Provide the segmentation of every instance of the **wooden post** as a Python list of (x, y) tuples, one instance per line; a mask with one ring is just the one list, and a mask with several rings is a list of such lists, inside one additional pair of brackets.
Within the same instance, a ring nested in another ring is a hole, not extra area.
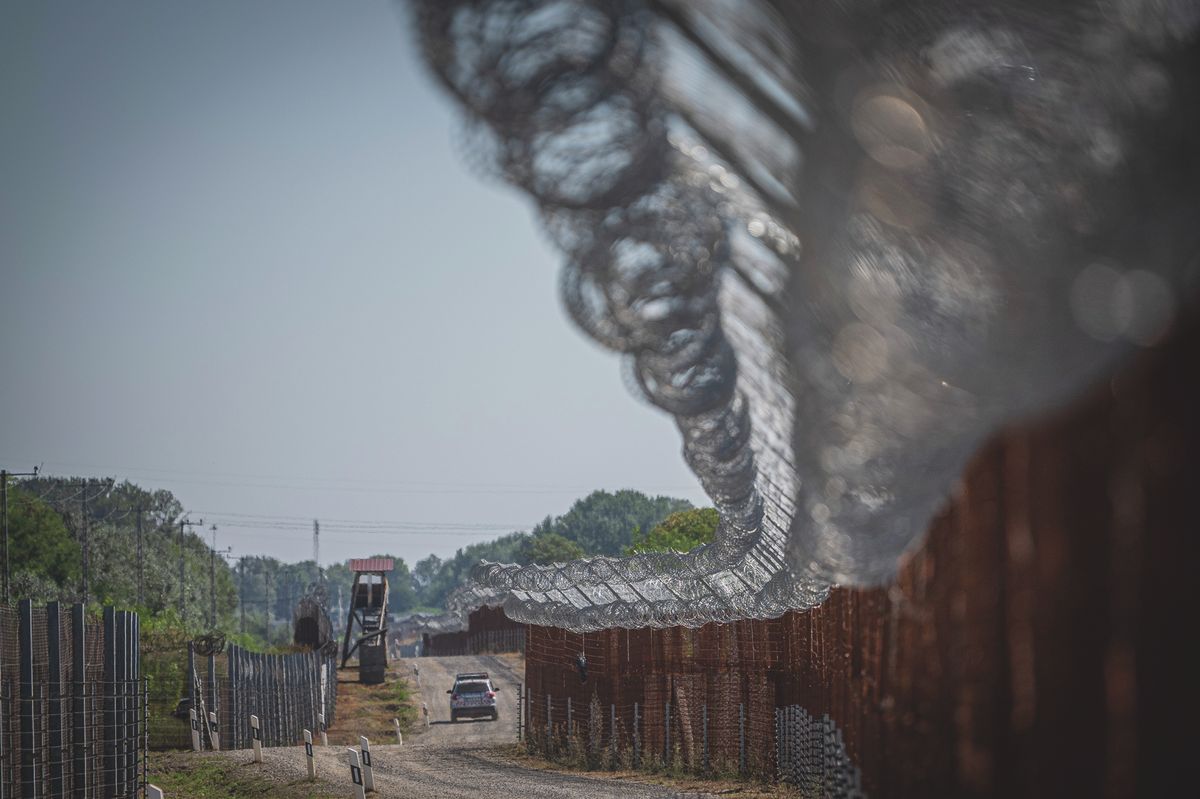
[(316, 771), (314, 754), (313, 749), (313, 738), (310, 730), (304, 728), (303, 733), (307, 767), (308, 779), (313, 782), (316, 777)]

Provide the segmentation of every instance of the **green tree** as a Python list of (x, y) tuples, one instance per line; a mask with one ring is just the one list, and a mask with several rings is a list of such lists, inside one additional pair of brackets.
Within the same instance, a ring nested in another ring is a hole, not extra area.
[(74, 585), (79, 579), (82, 556), (81, 548), (65, 525), (61, 516), (47, 503), (26, 489), (10, 485), (8, 510), (10, 571), (14, 581), (13, 597), (34, 598), (23, 591), (16, 590), (18, 582), (40, 587), (37, 593), (42, 594), (49, 585)]
[(522, 561), (543, 565), (555, 563), (562, 563), (580, 558), (585, 555), (584, 550), (576, 543), (557, 533), (550, 532), (542, 535), (529, 537), (523, 542), (521, 550)]
[(646, 535), (636, 537), (634, 542), (627, 548), (626, 554), (649, 552), (686, 552), (698, 546), (711, 542), (719, 523), (719, 515), (715, 508), (696, 508), (675, 512), (651, 529)]
[(576, 501), (566, 513), (556, 518), (548, 518), (534, 528), (532, 532), (535, 537), (550, 532), (556, 533), (578, 544), (587, 555), (620, 555), (632, 544), (635, 530), (648, 530), (674, 512), (691, 508), (691, 503), (685, 500), (660, 496), (653, 498), (635, 490), (620, 490), (613, 493), (598, 490)]

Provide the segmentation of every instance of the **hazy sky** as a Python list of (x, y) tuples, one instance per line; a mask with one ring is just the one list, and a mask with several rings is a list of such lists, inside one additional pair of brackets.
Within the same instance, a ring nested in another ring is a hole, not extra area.
[(456, 114), (421, 68), (402, 14), (387, 0), (326, 2), (81, 2), (0, 3), (0, 466), (21, 472), (40, 462), (48, 474), (112, 475), (172, 490), (195, 516), (219, 523), (219, 546), (296, 560), (311, 556), (310, 518), (322, 519), (322, 561), (387, 550), (412, 560), (530, 525), (593, 489), (631, 487), (704, 501), (680, 456), (678, 436), (669, 418), (630, 396), (620, 379), (618, 358), (590, 344), (567, 321), (556, 296), (558, 259), (537, 232), (528, 206), (512, 192), (469, 173), (455, 141)]

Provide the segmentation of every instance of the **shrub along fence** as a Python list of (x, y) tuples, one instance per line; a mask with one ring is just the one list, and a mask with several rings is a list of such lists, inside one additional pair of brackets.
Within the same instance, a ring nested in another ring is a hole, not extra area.
[(318, 651), (272, 654), (258, 653), (236, 646), (223, 647), (220, 651), (198, 649), (190, 642), (188, 650), (188, 707), (196, 712), (200, 747), (216, 749), (244, 749), (252, 747), (254, 738), (250, 715), (258, 716), (262, 746), (287, 746), (302, 743), (304, 728), (317, 733), (334, 721), (337, 695), (336, 656), (324, 656)]
[(143, 797), (146, 781), (147, 694), (140, 663), (138, 615), (105, 607), (101, 620), (89, 618), (82, 604), (65, 608), (56, 601), (36, 610), (28, 599), (13, 607), (0, 607), (0, 799), (53, 799), (57, 797)]

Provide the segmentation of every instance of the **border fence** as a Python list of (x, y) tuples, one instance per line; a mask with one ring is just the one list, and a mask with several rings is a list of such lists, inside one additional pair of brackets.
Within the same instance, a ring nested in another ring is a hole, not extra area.
[(100, 621), (89, 617), (81, 603), (66, 608), (56, 601), (35, 610), (29, 600), (21, 600), (17, 607), (0, 607), (0, 799), (53, 799), (57, 797), (102, 797), (106, 799), (143, 796), (146, 783), (147, 692), (140, 665), (139, 619), (135, 613), (105, 607)]
[(318, 733), (334, 722), (337, 696), (336, 656), (326, 656), (317, 651), (276, 654), (257, 653), (232, 644), (220, 652), (198, 653), (195, 643), (189, 643), (187, 668), (188, 708), (195, 713), (193, 745), (211, 749), (247, 749), (253, 746), (255, 731), (251, 724), (251, 714), (259, 719), (258, 736), (263, 747), (301, 744), (305, 728)]
[(1192, 732), (1180, 699), (1194, 679), (1195, 657), (1184, 657), (1196, 559), (1196, 453), (1200, 451), (1199, 322), (1179, 335), (1145, 354), (1083, 400), (1040, 422), (999, 435), (977, 455), (921, 549), (908, 560), (892, 586), (869, 590), (834, 589), (821, 607), (770, 619), (659, 629), (609, 629), (584, 634), (532, 625), (527, 633), (525, 718), (527, 746), (559, 758), (673, 763), (693, 770), (781, 777), (819, 795), (1026, 797), (1169, 795), (1188, 780)]

